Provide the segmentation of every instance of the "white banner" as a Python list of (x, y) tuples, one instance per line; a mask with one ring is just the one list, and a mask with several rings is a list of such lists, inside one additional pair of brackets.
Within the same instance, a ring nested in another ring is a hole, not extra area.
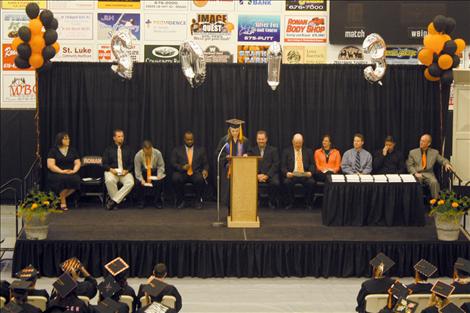
[(78, 9), (94, 10), (95, 6), (95, 1), (91, 0), (52, 0), (54, 1), (49, 0), (48, 3), (48, 7), (51, 11), (56, 10)]
[(242, 12), (249, 12), (247, 13), (256, 12), (261, 12), (278, 13), (279, 15), (282, 13), (285, 1), (273, 0), (263, 0), (259, 1), (247, 0), (240, 0), (236, 2), (237, 11)]
[(28, 26), (29, 22), (29, 18), (24, 11), (12, 11), (2, 10), (2, 38), (5, 43), (11, 43), (14, 37), (16, 37), (18, 29), (23, 26)]
[(143, 2), (143, 6), (145, 10), (169, 10), (188, 11), (189, 7), (190, 1), (186, 0), (181, 1), (173, 1), (151, 0), (145, 0), (141, 2)]
[(58, 19), (59, 27), (57, 31), (58, 35), (58, 41), (65, 40), (93, 40), (93, 13), (55, 13), (54, 16)]
[(187, 14), (167, 14), (159, 13), (161, 14), (154, 13), (156, 14), (146, 14), (144, 17), (143, 30), (144, 28), (144, 39), (147, 41), (182, 41), (186, 40), (187, 36), (188, 29), (187, 22)]
[(53, 61), (68, 62), (93, 62), (96, 60), (94, 46), (92, 43), (82, 44), (76, 44), (62, 43), (60, 49), (59, 53), (52, 59)]
[(191, 2), (191, 10), (194, 11), (222, 11), (220, 12), (227, 11), (234, 11), (235, 7), (235, 1), (233, 0), (192, 0), (194, 1), (189, 1), (187, 2)]
[(37, 91), (34, 72), (11, 72), (9, 73), (3, 73), (2, 94), (2, 108), (35, 108), (36, 104), (36, 95)]

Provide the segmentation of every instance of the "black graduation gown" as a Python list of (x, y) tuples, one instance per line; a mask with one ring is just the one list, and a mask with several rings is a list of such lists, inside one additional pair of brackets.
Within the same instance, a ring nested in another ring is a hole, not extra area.
[(21, 312), (28, 313), (42, 313), (42, 311), (38, 308), (28, 303), (23, 303), (21, 304), (17, 304), (24, 310)]
[[(97, 292), (97, 282), (95, 278), (91, 276), (87, 276), (83, 281), (77, 282), (77, 287), (74, 293), (78, 296), (83, 296), (87, 297), (91, 300), (92, 299), (96, 296)], [(57, 298), (57, 294), (55, 290), (51, 293), (51, 299)]]
[(48, 303), (50, 299), (48, 292), (46, 290), (42, 289), (33, 289), (28, 292), (28, 295), (33, 296), (41, 296), (46, 298)]
[[(131, 296), (133, 299), (133, 305), (132, 312), (136, 312), (135, 311), (137, 307), (137, 304), (139, 300), (137, 297), (135, 292), (133, 288), (128, 285), (127, 286), (127, 281), (126, 283), (122, 285), (120, 290), (115, 293), (111, 298), (116, 301), (118, 302), (121, 295)], [(102, 294), (100, 293), (99, 297), (99, 301), (102, 301), (104, 298)]]
[(5, 303), (6, 305), (9, 301), (10, 296), (10, 292), (9, 287), (10, 289), (10, 283), (4, 280), (1, 280), (0, 283), (0, 296), (5, 298), (6, 299), (6, 303)]
[(428, 307), (421, 311), (421, 313), (439, 313), (439, 311), (436, 306), (431, 306), (429, 307)]
[(388, 290), (395, 281), (390, 278), (386, 277), (382, 277), (377, 279), (373, 278), (366, 281), (362, 283), (361, 288), (358, 294), (357, 299), (358, 306), (356, 307), (356, 311), (360, 313), (365, 313), (365, 296), (372, 294), (388, 294)]
[(470, 294), (470, 283), (465, 284), (458, 282), (453, 282), (451, 285), (455, 287), (455, 289), (453, 292), (453, 294)]
[(431, 293), (431, 289), (433, 286), (433, 284), (429, 283), (413, 283), (409, 285), (406, 287), (412, 291), (411, 295), (412, 294), (429, 294)]
[(467, 303), (463, 303), (460, 308), (466, 312), (466, 313), (470, 313), (470, 302), (465, 302)]
[[(176, 300), (175, 305), (175, 312), (179, 312), (181, 310), (182, 306), (182, 298), (179, 292), (175, 286), (171, 285), (168, 284), (158, 297), (152, 297), (152, 301), (161, 302), (164, 296), (174, 296)], [(146, 285), (144, 284), (139, 285), (138, 298), (139, 299), (145, 295), (143, 288)]]
[(48, 307), (51, 307), (56, 306), (66, 308), (67, 311), (70, 311), (76, 313), (92, 313), (92, 311), (88, 305), (86, 303), (79, 299), (75, 293), (72, 293), (67, 296), (63, 298), (58, 297), (50, 301)]

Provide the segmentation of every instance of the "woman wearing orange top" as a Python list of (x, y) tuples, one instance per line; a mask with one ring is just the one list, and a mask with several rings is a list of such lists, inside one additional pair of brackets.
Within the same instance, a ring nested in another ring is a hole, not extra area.
[(330, 135), (324, 135), (322, 141), (322, 148), (317, 149), (314, 154), (314, 158), (316, 167), (316, 172), (314, 173), (314, 177), (316, 181), (325, 181), (326, 175), (329, 174), (337, 173), (340, 171), (341, 161), (341, 156), (339, 150), (332, 148), (331, 138)]

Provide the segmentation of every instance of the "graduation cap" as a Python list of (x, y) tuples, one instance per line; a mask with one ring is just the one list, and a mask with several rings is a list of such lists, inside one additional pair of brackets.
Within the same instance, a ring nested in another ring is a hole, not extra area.
[(445, 306), (440, 309), (440, 313), (465, 313), (465, 311), (464, 310), (460, 308), (456, 305), (454, 303), (450, 302)]
[(121, 289), (121, 287), (111, 275), (108, 275), (103, 282), (102, 282), (98, 285), (98, 289), (103, 296), (105, 298), (112, 297), (115, 293)]
[(437, 271), (437, 267), (436, 267), (432, 264), (424, 259), (421, 259), (419, 262), (414, 265), (414, 267), (415, 271), (429, 278), (430, 277)]
[(145, 310), (144, 312), (147, 313), (164, 313), (169, 312), (170, 308), (160, 303), (156, 302), (152, 302)]
[(391, 293), (396, 299), (405, 298), (408, 296), (409, 292), (409, 290), (405, 285), (398, 281), (396, 281), (391, 287)]
[(388, 270), (396, 263), (384, 254), (383, 253), (379, 253), (378, 255), (371, 260), (370, 260), (369, 264), (375, 268), (380, 267), (382, 267), (382, 273), (384, 273), (388, 271)]
[(445, 298), (447, 298), (451, 295), (455, 288), (454, 286), (447, 284), (441, 281), (437, 281), (433, 286), (431, 290), (431, 292)]
[(82, 265), (78, 258), (74, 257), (68, 259), (59, 265), (63, 272), (76, 272)]
[(470, 274), (470, 261), (459, 257), (455, 263), (454, 266), (454, 268), (460, 271)]
[(23, 312), (23, 308), (14, 302), (12, 301), (11, 301), (1, 309), (2, 313), (18, 313)]
[(116, 276), (129, 268), (129, 265), (120, 257), (118, 257), (106, 264), (105, 267), (110, 274), (114, 276)]
[(78, 283), (74, 280), (70, 274), (66, 272), (60, 276), (58, 280), (53, 283), (53, 287), (56, 289), (59, 294), (61, 298), (64, 298), (72, 292), (77, 287)]
[(24, 268), (15, 274), (15, 277), (26, 281), (36, 281), (39, 275), (39, 273), (31, 264)]
[(98, 305), (94, 308), (100, 313), (114, 313), (119, 312), (120, 306), (121, 305), (117, 302), (110, 298), (107, 298), (98, 303)]
[(235, 129), (239, 128), (240, 130), (239, 136), (239, 140), (243, 140), (243, 135), (242, 126), (245, 122), (242, 120), (237, 119), (235, 118), (231, 118), (233, 119), (226, 120), (226, 122), (229, 126), (231, 128)]
[(32, 282), (31, 281), (19, 280), (14, 280), (10, 285), (10, 287), (9, 287), (13, 294), (20, 295), (26, 294), (29, 289), (31, 288), (32, 284)]
[(413, 301), (411, 301), (405, 298), (401, 298), (403, 299), (399, 299), (393, 309), (393, 312), (396, 313), (414, 313), (416, 310), (418, 306), (418, 303)]
[(149, 296), (154, 297), (158, 297), (164, 290), (164, 289), (169, 285), (157, 279), (153, 279), (149, 284), (143, 286), (143, 291), (147, 293)]

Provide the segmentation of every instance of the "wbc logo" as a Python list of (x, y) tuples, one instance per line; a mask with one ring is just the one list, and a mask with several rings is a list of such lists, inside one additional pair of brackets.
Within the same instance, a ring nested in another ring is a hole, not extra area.
[(36, 94), (37, 90), (37, 89), (36, 85), (31, 85), (27, 83), (26, 82), (25, 78), (18, 78), (14, 77), (11, 84), (9, 86), (10, 92), (10, 96), (14, 97), (31, 96), (32, 94)]

